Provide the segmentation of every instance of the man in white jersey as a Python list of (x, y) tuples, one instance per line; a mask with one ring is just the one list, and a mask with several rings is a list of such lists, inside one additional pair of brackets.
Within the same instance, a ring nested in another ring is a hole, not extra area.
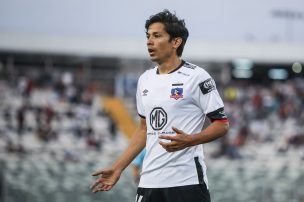
[[(224, 111), (224, 106), (216, 88), (215, 82), (205, 70), (180, 58), (188, 36), (188, 31), (183, 21), (167, 10), (151, 16), (145, 23), (148, 50), (151, 60), (157, 63), (156, 67), (145, 72), (139, 78), (136, 97), (137, 101), (137, 108), (140, 119), (139, 125), (132, 137), (129, 145), (125, 152), (108, 168), (97, 171), (92, 176), (100, 176), (91, 187), (92, 192), (108, 191), (115, 185), (124, 169), (128, 166), (140, 151), (146, 146), (146, 153), (143, 164), (141, 176), (136, 197), (136, 202), (206, 202), (210, 201), (202, 144), (212, 141), (226, 134), (229, 127), (228, 121)], [(203, 126), (206, 116), (213, 122), (203, 130)]]

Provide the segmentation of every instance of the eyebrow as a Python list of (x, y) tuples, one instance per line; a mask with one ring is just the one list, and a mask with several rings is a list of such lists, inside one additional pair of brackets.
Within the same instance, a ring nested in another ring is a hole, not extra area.
[(146, 30), (145, 34), (146, 32), (146, 35), (151, 34), (160, 34), (162, 32), (157, 31), (150, 33), (149, 34)]

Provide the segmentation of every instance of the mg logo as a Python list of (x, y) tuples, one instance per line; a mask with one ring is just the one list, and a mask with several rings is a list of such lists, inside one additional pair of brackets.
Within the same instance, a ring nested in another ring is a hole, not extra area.
[(157, 107), (153, 109), (150, 114), (150, 123), (151, 127), (155, 130), (161, 130), (167, 123), (167, 114), (164, 109), (160, 107)]

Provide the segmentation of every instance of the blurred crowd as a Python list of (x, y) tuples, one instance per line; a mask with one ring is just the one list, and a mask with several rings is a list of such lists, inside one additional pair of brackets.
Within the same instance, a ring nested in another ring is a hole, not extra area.
[(101, 106), (100, 96), (97, 85), (92, 81), (84, 85), (79, 85), (73, 77), (73, 73), (65, 72), (58, 78), (50, 76), (46, 78), (42, 76), (34, 79), (22, 75), (14, 82), (7, 80), (0, 81), (0, 150), (10, 154), (27, 155), (33, 153), (48, 152), (55, 156), (61, 150), (62, 159), (67, 160), (76, 161), (80, 159), (79, 153), (75, 152), (77, 149), (101, 151), (105, 140), (109, 139), (115, 142), (116, 134), (116, 125), (105, 110)]
[(242, 150), (245, 150), (248, 144), (253, 144), (259, 151), (259, 145), (265, 143), (269, 143), (272, 147), (269, 152), (273, 153), (282, 154), (294, 149), (298, 152), (298, 156), (304, 160), (304, 83), (304, 78), (297, 78), (293, 80), (283, 81), (274, 81), (267, 84), (255, 83), (251, 83), (247, 81), (234, 81), (223, 87), (222, 91), (225, 102), (225, 109), (228, 115), (231, 129), (228, 135), (221, 139), (219, 150), (211, 154), (215, 158), (225, 155), (232, 159), (239, 159), (247, 155), (242, 154)]
[[(42, 76), (34, 80), (23, 75), (18, 77), (16, 82), (5, 80), (0, 81), (0, 149), (8, 153), (27, 154), (35, 152), (38, 147), (42, 151), (46, 150), (49, 144), (61, 145), (64, 152), (64, 158), (74, 161), (80, 159), (74, 152), (78, 144), (83, 150), (92, 149), (101, 151), (105, 141), (116, 141), (117, 127), (115, 123), (103, 108), (100, 99), (100, 90), (95, 82), (89, 82), (81, 85), (75, 81), (72, 73), (66, 72), (55, 78), (51, 76)], [(232, 81), (224, 85), (219, 84), (218, 89), (224, 99), (226, 112), (229, 118), (230, 128), (229, 134), (217, 141), (217, 149), (210, 154), (212, 158), (227, 157), (231, 159), (256, 158), (248, 152), (248, 148), (255, 147), (258, 151), (259, 145), (270, 144), (269, 152), (282, 155), (295, 150), (300, 159), (304, 159), (304, 78), (297, 78), (292, 80), (282, 81), (275, 81), (265, 84), (249, 82), (244, 80)]]

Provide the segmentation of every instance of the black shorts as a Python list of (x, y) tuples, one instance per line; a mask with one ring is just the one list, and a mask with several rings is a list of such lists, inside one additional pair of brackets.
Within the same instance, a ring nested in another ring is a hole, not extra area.
[(137, 193), (135, 202), (209, 202), (211, 201), (209, 191), (206, 186), (204, 182), (203, 184), (191, 185), (175, 187), (165, 188), (143, 188), (139, 187), (137, 190)]

